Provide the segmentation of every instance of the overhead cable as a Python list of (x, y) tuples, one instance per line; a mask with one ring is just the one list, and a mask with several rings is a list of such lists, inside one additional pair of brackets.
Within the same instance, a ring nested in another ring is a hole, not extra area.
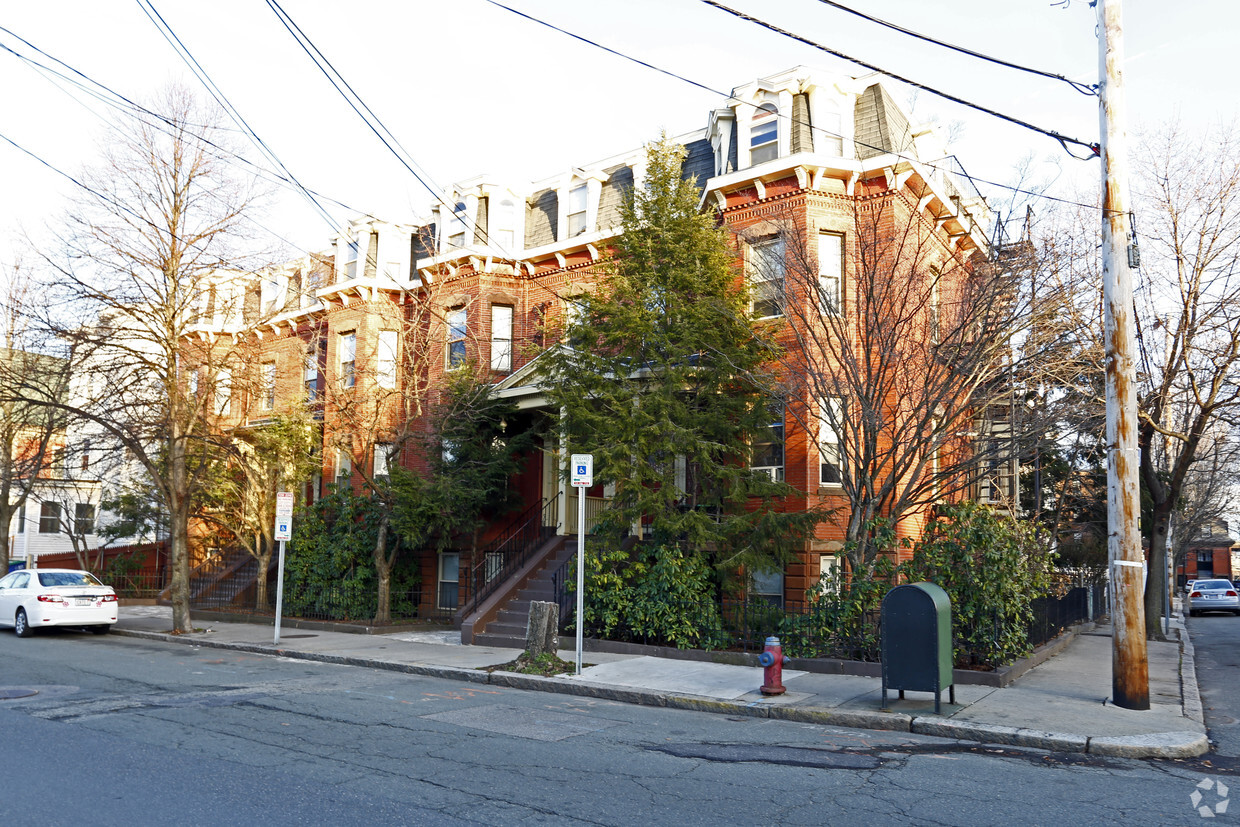
[(909, 36), (950, 50), (1012, 69), (1063, 82), (1082, 94), (1097, 96), (1099, 87), (1095, 84), (1087, 84), (1076, 81), (1064, 76), (1024, 66), (943, 41), (931, 37), (851, 8), (833, 0), (817, 0), (823, 4)]
[(953, 102), (1023, 127), (1030, 130), (1050, 137), (1059, 142), (1066, 152), (1076, 157), (1069, 148), (1069, 144), (1081, 147), (1089, 151), (1091, 157), (1100, 155), (1100, 145), (1069, 137), (1004, 114), (883, 69), (875, 65), (850, 56), (805, 37), (724, 5), (714, 0), (700, 0), (704, 3), (741, 19), (875, 72), (880, 73), (916, 88)]
[(217, 102), (269, 160), (283, 171), (331, 228), (333, 232), (339, 229), (339, 224), (331, 214), (290, 171), (275, 153), (248, 123), (235, 108), (156, 9), (151, 0), (136, 0), (139, 6)]
[(430, 194), (440, 204), (449, 208), (451, 214), (469, 226), (475, 235), (479, 233), (486, 237), (487, 231), (465, 215), (458, 212), (455, 204), (450, 204), (444, 199), (443, 191), (418, 164), (395, 136), (291, 17), (275, 0), (265, 0), (281, 22), (336, 90), (381, 142)]
[[(511, 7), (497, 0), (485, 0), (485, 2), (537, 24), (623, 59), (724, 98), (731, 98), (731, 93), (720, 90), (649, 63)], [(965, 174), (971, 181), (978, 182), (1004, 190), (1016, 195), (1023, 195), (1072, 206), (1087, 207), (1092, 206), (1068, 199), (1048, 195), (1047, 194)], [(899, 152), (873, 145), (854, 137), (853, 141), (857, 146), (893, 155), (904, 160), (918, 162), (930, 169), (955, 174), (955, 170), (941, 166), (934, 162), (926, 162)], [(780, 112), (780, 118), (828, 136), (841, 139), (845, 136), (805, 121), (792, 118)]]

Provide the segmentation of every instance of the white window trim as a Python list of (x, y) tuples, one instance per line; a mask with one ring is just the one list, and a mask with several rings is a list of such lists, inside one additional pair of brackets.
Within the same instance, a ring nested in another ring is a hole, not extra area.
[(819, 307), (822, 315), (837, 315), (842, 312), (844, 279), (844, 234), (830, 231), (820, 231), (818, 239), (818, 275)]
[[(820, 488), (838, 489), (842, 488), (843, 468), (843, 454), (839, 432), (827, 411), (827, 406), (831, 407), (835, 422), (842, 422), (843, 412), (842, 400), (837, 397), (818, 400), (818, 434), (817, 439), (818, 461), (818, 484)], [(834, 466), (841, 479), (839, 482), (823, 482), (823, 470), (833, 464), (825, 457), (829, 452), (834, 453)]]
[(357, 339), (356, 331), (349, 331), (338, 334), (338, 362), (341, 387), (350, 388), (356, 386), (356, 361)]
[[(464, 366), (468, 358), (467, 340), (468, 336), (468, 308), (463, 306), (448, 309), (446, 316), (445, 369), (452, 370)], [(459, 361), (453, 361), (453, 349), (459, 342), (461, 355)], [(461, 323), (459, 325), (455, 322), (456, 314), (460, 314)], [(459, 327), (459, 335), (456, 334)]]
[(376, 356), (376, 382), (380, 388), (395, 389), (397, 385), (397, 373), (399, 341), (396, 330), (382, 330), (378, 333)]
[[(787, 299), (787, 279), (786, 244), (783, 236), (772, 236), (767, 238), (757, 239), (747, 244), (747, 276), (751, 291), (751, 311), (756, 319), (768, 319), (781, 318), (786, 315), (783, 305)], [(778, 297), (779, 306), (776, 313), (758, 315), (757, 305), (771, 300), (757, 295), (763, 286), (779, 282)], [(776, 275), (772, 267), (778, 263), (780, 272)], [(769, 254), (765, 252), (768, 248), (773, 251)]]
[(513, 333), (515, 310), (513, 306), (500, 304), (491, 304), (491, 342), (490, 347), (491, 371), (507, 373), (512, 372), (513, 360)]

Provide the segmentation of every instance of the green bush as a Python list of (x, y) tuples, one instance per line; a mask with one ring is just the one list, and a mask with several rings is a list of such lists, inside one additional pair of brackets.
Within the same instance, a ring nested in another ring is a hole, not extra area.
[[(373, 561), (374, 549), (381, 517), (376, 503), (371, 497), (356, 495), (342, 486), (300, 511), (294, 522), (294, 532), (286, 556), (284, 607), (287, 614), (322, 617), (337, 620), (368, 620), (374, 617), (377, 605), (377, 579)], [(416, 587), (420, 578), (415, 564), (397, 568), (392, 580), (392, 615), (412, 616), (416, 609), (404, 593)]]
[(906, 582), (931, 582), (945, 589), (951, 601), (954, 645), (957, 665), (1003, 665), (1029, 653), (1028, 625), (1032, 619), (1031, 601), (1048, 593), (1052, 560), (1045, 539), (1034, 525), (1000, 515), (988, 507), (969, 502), (939, 507), (938, 518), (927, 525), (920, 540), (911, 544), (914, 556), (900, 567)]

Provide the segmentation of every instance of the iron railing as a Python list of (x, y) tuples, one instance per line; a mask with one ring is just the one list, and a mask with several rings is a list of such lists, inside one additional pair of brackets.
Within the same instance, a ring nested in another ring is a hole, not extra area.
[(521, 568), (544, 542), (555, 533), (558, 522), (557, 515), (559, 493), (553, 497), (534, 504), (519, 516), (500, 537), (482, 549), (468, 574), (469, 594), (466, 603), (456, 614), (465, 618), (473, 611), (515, 572)]
[[(605, 625), (603, 608), (588, 595), (584, 636), (652, 645), (748, 652), (761, 651), (767, 635), (779, 635), (786, 655), (802, 658), (832, 658), (877, 663), (881, 658), (881, 627), (878, 607), (864, 612), (844, 599), (820, 598), (781, 607), (761, 599), (662, 603), (658, 615), (683, 619), (677, 624), (661, 623), (658, 616), (638, 610), (612, 612)], [(1105, 584), (1089, 588), (1073, 588), (1061, 597), (1036, 598), (1031, 605), (1032, 617), (1026, 625), (1027, 645), (1034, 648), (1055, 638), (1071, 625), (1094, 620), (1107, 613)], [(997, 619), (989, 618), (964, 628), (955, 623), (953, 641), (957, 663), (988, 668), (1002, 665), (993, 661), (1007, 630)], [(555, 599), (560, 607), (561, 628), (565, 632), (575, 629), (575, 556), (562, 565), (553, 577)]]
[(127, 574), (107, 575), (100, 575), (105, 583), (113, 588), (119, 598), (138, 599), (156, 599), (164, 588), (166, 579), (162, 573), (154, 572), (136, 572)]

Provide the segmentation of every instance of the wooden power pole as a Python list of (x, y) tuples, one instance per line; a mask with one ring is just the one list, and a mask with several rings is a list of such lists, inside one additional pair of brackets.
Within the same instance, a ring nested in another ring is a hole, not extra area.
[(1144, 583), (1143, 556), (1139, 522), (1139, 451), (1137, 435), (1135, 310), (1130, 255), (1136, 256), (1130, 233), (1125, 107), (1122, 80), (1122, 25), (1121, 0), (1099, 0), (1101, 98), (1100, 103), (1102, 175), (1102, 249), (1106, 363), (1106, 436), (1108, 452), (1108, 548), (1113, 634), (1113, 702), (1120, 707), (1139, 710), (1150, 709), (1147, 650), (1143, 599)]

